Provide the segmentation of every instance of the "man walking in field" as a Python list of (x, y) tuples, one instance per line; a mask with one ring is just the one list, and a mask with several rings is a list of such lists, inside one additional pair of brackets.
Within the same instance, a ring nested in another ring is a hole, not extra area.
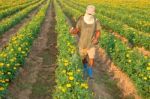
[[(94, 17), (95, 13), (95, 6), (91, 5), (88, 5), (86, 10), (86, 14), (85, 12), (84, 16), (79, 17), (78, 22), (77, 20), (76, 26), (74, 29), (73, 26), (70, 30), (70, 33), (73, 34), (77, 34), (79, 37), (79, 41), (78, 43), (80, 56), (81, 56), (84, 68), (84, 72), (87, 72), (90, 78), (93, 78), (93, 69), (92, 69), (94, 64), (95, 52), (96, 48), (95, 47), (96, 44), (98, 44), (98, 41), (100, 34), (101, 27), (99, 21)], [(87, 57), (90, 60), (88, 61), (87, 62)]]

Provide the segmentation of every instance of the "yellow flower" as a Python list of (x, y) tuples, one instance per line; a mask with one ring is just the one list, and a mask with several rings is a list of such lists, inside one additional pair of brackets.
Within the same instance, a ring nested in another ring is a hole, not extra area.
[(147, 77), (143, 77), (144, 80), (147, 80)]
[(84, 83), (82, 83), (81, 86), (82, 87), (86, 89), (88, 88), (88, 84)]
[(0, 91), (3, 91), (5, 89), (2, 87), (0, 87)]
[(69, 61), (68, 60), (64, 60), (64, 66), (68, 66), (69, 65)]
[(149, 61), (148, 66), (150, 66), (150, 62)]
[(71, 50), (71, 54), (75, 53), (74, 52), (74, 50)]
[(59, 86), (58, 85), (58, 89), (61, 89), (63, 87)]
[(150, 70), (150, 67), (147, 67), (147, 70)]
[(66, 70), (61, 71), (64, 73), (66, 73)]
[(7, 72), (8, 75), (12, 74), (10, 73), (12, 72)]
[(25, 51), (22, 51), (22, 54), (25, 54)]
[(3, 56), (4, 57), (6, 57), (8, 55), (4, 53)]
[(15, 67), (12, 69), (16, 70), (18, 68)]
[(22, 50), (20, 46), (18, 49), (18, 51), (21, 51)]
[(79, 85), (79, 82), (76, 82), (76, 85)]
[(73, 72), (68, 72), (67, 74), (70, 76), (74, 75), (73, 74)]
[(127, 47), (128, 50), (131, 48)]
[(26, 45), (28, 45), (27, 41), (25, 44)]
[(2, 80), (2, 83), (5, 83), (5, 80)]
[(70, 42), (68, 42), (67, 45), (70, 46)]
[(146, 59), (149, 57), (145, 56), (143, 57)]
[(10, 62), (14, 62), (16, 60), (14, 59), (10, 59)]
[(139, 74), (139, 76), (144, 76), (144, 74)]
[(30, 49), (26, 48), (27, 51)]
[(66, 63), (70, 62), (69, 61), (65, 59), (64, 62)]
[(61, 88), (62, 92), (64, 92), (65, 94), (66, 90), (65, 88)]
[(0, 67), (4, 66), (4, 63), (0, 62)]
[(6, 64), (7, 67), (10, 67), (10, 64)]
[(6, 79), (4, 80), (8, 82), (9, 80), (10, 79)]
[(4, 72), (0, 71), (0, 75), (4, 74), (2, 73)]
[(12, 52), (15, 50), (13, 49), (9, 50)]
[(129, 63), (131, 63), (131, 60), (128, 60)]
[(126, 57), (129, 57), (129, 54), (126, 54)]
[(71, 76), (70, 75), (69, 80), (74, 80), (74, 78), (75, 77)]
[(64, 63), (64, 66), (68, 66), (69, 64), (68, 63)]
[(17, 62), (16, 66), (20, 66), (19, 62), (18, 64)]
[(70, 88), (71, 86), (72, 85), (68, 83), (67, 85), (66, 83), (66, 87)]
[(81, 70), (79, 69), (77, 69), (77, 72), (81, 72)]
[(94, 96), (94, 92), (92, 92), (93, 97)]
[(13, 61), (16, 61), (16, 57), (12, 58), (15, 60)]

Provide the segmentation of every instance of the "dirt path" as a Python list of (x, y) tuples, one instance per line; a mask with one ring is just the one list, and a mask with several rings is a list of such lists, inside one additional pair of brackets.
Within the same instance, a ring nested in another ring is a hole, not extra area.
[[(4, 35), (0, 36), (0, 49), (1, 51), (4, 46), (5, 48), (5, 46), (9, 41), (10, 37), (16, 34), (19, 29), (24, 26), (29, 22), (32, 20), (33, 16), (35, 16), (41, 6), (39, 6), (39, 7), (29, 13), (27, 17), (22, 20), (21, 22), (10, 29), (6, 32), (2, 34)], [(43, 4), (44, 3), (40, 4), (43, 5)]]
[(111, 74), (108, 74), (107, 70), (108, 70), (109, 65), (110, 67), (110, 63), (105, 64), (107, 63), (101, 59), (103, 54), (102, 55), (99, 51), (99, 47), (98, 46), (96, 52), (95, 65), (93, 69), (93, 78), (95, 79), (91, 79), (87, 82), (89, 82), (89, 87), (94, 93), (94, 98), (97, 99), (122, 99), (121, 96), (122, 98), (122, 93), (120, 89), (117, 86), (117, 82), (114, 80), (113, 79), (111, 76)]
[[(105, 50), (99, 47), (97, 47), (96, 58), (94, 72), (94, 79), (95, 77), (93, 84), (90, 85), (90, 87), (94, 92), (96, 95), (95, 94), (95, 99), (134, 99), (141, 99), (141, 98), (138, 94), (134, 84), (133, 85), (133, 81), (129, 78), (127, 74), (123, 72), (122, 71), (119, 67), (114, 64), (106, 53)], [(99, 84), (98, 79), (100, 80), (102, 84), (104, 84), (106, 90), (102, 90), (101, 89), (100, 84), (99, 86), (95, 86), (95, 84)], [(106, 95), (102, 98), (103, 97), (101, 94), (104, 92), (100, 92), (103, 91), (107, 91), (105, 92), (110, 94)], [(100, 94), (102, 97), (100, 98), (99, 98), (99, 94)], [(98, 87), (100, 88), (97, 88)]]
[(27, 57), (26, 62), (25, 64), (19, 72), (16, 78), (12, 83), (9, 88), (9, 92), (6, 98), (9, 99), (51, 99), (52, 97), (52, 90), (54, 89), (55, 81), (55, 75), (56, 61), (56, 57), (57, 51), (56, 46), (57, 36), (54, 29), (55, 29), (55, 16), (54, 9), (52, 3), (48, 9), (47, 15), (41, 29), (41, 31), (38, 38), (34, 41), (33, 45), (28, 58)]

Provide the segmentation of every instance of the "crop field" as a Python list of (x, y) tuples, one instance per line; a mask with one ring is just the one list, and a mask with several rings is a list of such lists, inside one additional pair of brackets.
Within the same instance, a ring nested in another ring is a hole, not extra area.
[[(150, 99), (150, 0), (0, 0), (0, 99)], [(102, 28), (99, 39), (99, 43), (96, 47), (96, 52), (95, 61), (93, 69), (93, 79), (85, 78), (84, 76), (82, 60), (79, 54), (76, 37), (70, 34), (69, 31), (70, 27), (74, 26), (80, 16), (85, 14), (86, 8), (89, 5), (94, 5), (96, 9), (96, 12), (95, 16), (100, 23)]]

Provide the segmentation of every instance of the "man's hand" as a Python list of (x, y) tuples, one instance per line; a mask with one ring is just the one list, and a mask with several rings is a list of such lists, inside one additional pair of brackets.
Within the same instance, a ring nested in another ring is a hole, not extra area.
[(98, 40), (95, 36), (92, 40), (92, 42), (94, 45), (98, 44)]
[(100, 36), (100, 31), (98, 30), (97, 29), (96, 34), (92, 39), (92, 43), (95, 45), (98, 44), (98, 39)]
[(71, 27), (69, 30), (70, 33), (73, 34), (73, 31), (74, 27)]
[(77, 29), (73, 27), (72, 26), (69, 30), (70, 33), (74, 35), (78, 33), (78, 29)]

